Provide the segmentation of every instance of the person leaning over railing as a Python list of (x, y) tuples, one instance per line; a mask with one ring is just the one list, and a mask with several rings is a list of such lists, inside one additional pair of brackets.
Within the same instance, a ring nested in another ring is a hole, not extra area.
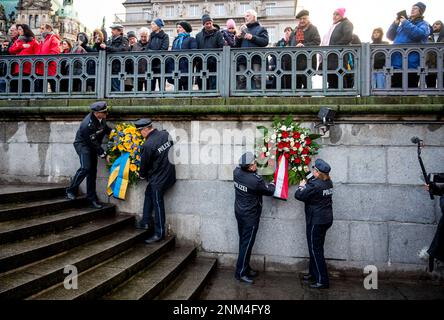
[[(164, 23), (162, 19), (158, 18), (151, 22), (151, 28), (152, 32), (151, 32), (149, 41), (147, 47), (147, 51), (158, 51), (162, 50), (163, 51), (168, 50), (169, 46), (169, 36), (161, 29), (164, 27)], [(159, 74), (160, 76), (161, 70), (161, 63), (160, 58), (157, 58), (152, 61), (151, 71), (155, 74)], [(155, 91), (156, 87), (156, 82), (158, 83), (159, 91), (163, 90), (162, 89), (161, 77), (156, 75), (151, 81), (151, 91)]]
[[(426, 9), (426, 4), (419, 2), (412, 6), (410, 19), (404, 16), (398, 16), (390, 27), (387, 33), (387, 38), (393, 41), (393, 45), (402, 44), (417, 44), (426, 43), (430, 32), (429, 24), (424, 19), (424, 13)], [(413, 52), (408, 55), (408, 69), (417, 69), (420, 64), (420, 57), (419, 52)], [(402, 61), (403, 58), (400, 52), (394, 52), (391, 57), (391, 61), (393, 69), (402, 69), (403, 65)], [(408, 88), (418, 88), (419, 76), (416, 70), (408, 74)], [(402, 88), (402, 73), (394, 73), (392, 77), (392, 88)]]
[[(101, 43), (99, 47), (103, 50), (106, 50), (106, 52), (113, 53), (124, 52), (129, 51), (129, 45), (128, 40), (123, 34), (123, 26), (119, 24), (114, 24), (110, 26), (111, 30), (112, 36), (106, 43)], [(117, 60), (113, 60), (111, 71), (114, 76), (118, 74), (121, 70), (121, 63)], [(111, 91), (120, 91), (120, 79), (115, 77), (111, 78)]]
[[(428, 43), (444, 43), (444, 30), (442, 21), (439, 20), (434, 22), (432, 26), (431, 32), (428, 38)], [(428, 52), (426, 59), (426, 64), (427, 68), (432, 69), (437, 69), (437, 52)], [(437, 82), (437, 73), (430, 73), (426, 77), (426, 82), (427, 88), (436, 88)]]
[[(266, 47), (269, 43), (269, 37), (268, 32), (257, 20), (257, 12), (251, 9), (245, 12), (245, 24), (240, 27), (241, 32), (236, 37), (236, 47), (245, 48)], [(253, 56), (252, 63), (253, 72), (260, 72), (261, 68), (262, 60), (260, 56)], [(253, 76), (252, 89), (261, 89), (261, 76)], [(247, 62), (245, 57), (241, 57), (238, 62), (239, 71), (244, 71), (247, 67)], [(238, 89), (246, 89), (246, 79), (244, 75), (239, 78)]]
[[(39, 45), (35, 38), (34, 34), (27, 24), (18, 24), (17, 28), (19, 36), (12, 46), (9, 49), (9, 53), (12, 55), (33, 55), (39, 53)], [(24, 76), (29, 76), (31, 73), (31, 62), (26, 62), (22, 65), (22, 69), (21, 71), (19, 63), (15, 62), (12, 69), (12, 76), (18, 76), (20, 72)], [(30, 92), (30, 84), (29, 80), (23, 79), (22, 82), (22, 92)], [(18, 92), (18, 80), (11, 80), (10, 87), (12, 92)]]
[[(177, 24), (177, 37), (174, 39), (171, 50), (177, 51), (184, 50), (190, 50), (197, 49), (197, 40), (189, 34), (192, 32), (192, 27), (187, 21), (182, 21)], [(179, 70), (181, 75), (189, 72), (189, 62), (190, 58), (181, 57), (179, 61)], [(192, 76), (190, 75), (188, 76), (180, 76), (178, 83), (178, 90), (189, 90), (188, 79)], [(166, 72), (171, 74), (174, 70), (174, 60), (171, 58), (166, 61)], [(167, 79), (169, 83), (174, 84), (174, 80), (170, 77)]]
[[(293, 32), (290, 36), (290, 46), (295, 47), (302, 48), (308, 46), (319, 46), (321, 42), (320, 35), (316, 26), (311, 23), (308, 10), (301, 10), (296, 16), (297, 21), (298, 19), (298, 24)], [(302, 71), (308, 69), (307, 56), (303, 55), (299, 55), (296, 62), (296, 67), (298, 71)], [(299, 89), (303, 88), (307, 90), (307, 75), (296, 75), (296, 88)], [(312, 60), (312, 69), (316, 71), (317, 65), (317, 57), (313, 55)]]
[[(333, 23), (326, 35), (323, 38), (321, 45), (326, 46), (331, 46), (335, 45), (346, 46), (351, 44), (353, 37), (353, 31), (354, 27), (352, 23), (345, 16), (346, 8), (337, 8), (333, 13)], [(327, 58), (327, 70), (337, 70), (339, 62), (339, 57), (334, 54), (329, 54)], [(338, 75), (334, 74), (328, 74), (327, 76), (328, 88), (332, 89), (337, 89), (339, 82)], [(318, 69), (322, 70), (322, 62)], [(346, 82), (344, 78), (344, 88), (346, 88)]]
[[(385, 54), (382, 52), (375, 53), (374, 60), (372, 76), (372, 87), (380, 89), (385, 88), (385, 75), (384, 71), (380, 71), (385, 67), (386, 58)], [(388, 42), (383, 40), (384, 32), (382, 28), (378, 27), (373, 30), (371, 38), (373, 44), (377, 45), (388, 44)]]
[[(53, 27), (49, 24), (45, 24), (40, 27), (41, 33), (41, 41), (39, 47), (38, 55), (56, 55), (60, 54), (59, 44), (60, 40), (59, 36), (53, 32)], [(52, 77), (56, 75), (57, 71), (57, 61), (51, 61), (46, 65), (42, 62), (37, 62), (36, 67), (36, 74), (40, 76), (45, 76), (45, 69), (47, 69), (47, 76)], [(43, 79), (37, 79), (35, 83), (35, 92), (43, 92)], [(56, 92), (56, 83), (54, 79), (47, 79), (49, 84), (52, 92)]]

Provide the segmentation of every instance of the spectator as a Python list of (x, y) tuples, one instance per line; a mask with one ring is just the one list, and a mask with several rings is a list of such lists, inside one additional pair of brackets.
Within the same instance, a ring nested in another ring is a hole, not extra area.
[[(54, 34), (52, 26), (49, 24), (45, 24), (40, 27), (42, 40), (40, 44), (38, 55), (56, 55), (60, 54), (60, 49), (59, 47), (60, 39), (58, 35)], [(46, 68), (44, 62), (37, 62), (36, 67), (36, 74), (40, 76), (45, 76), (45, 69), (47, 68), (47, 77), (54, 77), (57, 72), (57, 61), (49, 61)], [(43, 79), (37, 79), (35, 91), (38, 92), (43, 92)], [(47, 79), (50, 86), (51, 92), (56, 92), (56, 81), (53, 79)]]
[[(139, 52), (146, 51), (148, 46), (149, 40), (149, 29), (145, 27), (143, 27), (138, 30), (140, 40), (132, 47), (132, 51), (135, 52)], [(140, 59), (138, 62), (138, 75), (143, 76), (140, 78), (138, 78), (137, 83), (138, 81), (138, 86), (137, 90), (142, 91), (146, 90), (147, 86), (147, 82), (145, 78), (145, 75), (147, 71), (147, 60), (145, 59)]]
[(19, 36), (16, 24), (12, 24), (9, 29), (9, 35), (10, 39), (9, 41), (5, 40), (2, 44), (1, 50), (0, 51), (0, 55), (9, 55), (9, 49), (14, 43), (18, 38)]
[(73, 46), (72, 53), (83, 54), (88, 53), (86, 52), (91, 52), (95, 51), (95, 50), (89, 47), (88, 44), (89, 40), (87, 34), (82, 32), (81, 32), (77, 34), (76, 41), (75, 45)]
[[(189, 34), (192, 32), (192, 27), (187, 21), (182, 21), (177, 24), (177, 37), (173, 40), (172, 50), (188, 50), (197, 49), (197, 40)], [(181, 76), (179, 79), (179, 83), (178, 90), (188, 90), (189, 88), (189, 79), (192, 79), (191, 73), (187, 76), (182, 76), (183, 74), (187, 74), (189, 71), (189, 58), (182, 57), (179, 61), (179, 69)], [(170, 58), (167, 62), (167, 73), (172, 73), (174, 70), (174, 60)], [(169, 82), (173, 84), (174, 82), (172, 78), (169, 78)]]
[[(438, 20), (432, 25), (431, 32), (428, 38), (428, 43), (440, 43), (444, 42), (444, 30), (442, 21)], [(437, 69), (437, 52), (428, 52), (426, 59), (426, 65), (428, 69)], [(429, 71), (427, 76), (426, 74), (426, 82), (427, 88), (436, 88), (437, 77), (437, 73)]]
[[(65, 38), (61, 42), (60, 48), (61, 54), (70, 54), (72, 50), (72, 45), (71, 41)], [(65, 76), (69, 75), (69, 69), (70, 63), (69, 65), (69, 60), (61, 60), (60, 68), (61, 76)], [(65, 79), (63, 78), (61, 79), (60, 80), (60, 92), (68, 92), (69, 84), (69, 79)]]
[[(298, 24), (295, 29), (290, 36), (290, 46), (300, 48), (308, 46), (320, 46), (321, 40), (317, 27), (312, 24), (310, 20), (309, 11), (307, 10), (301, 10), (296, 16), (297, 21), (298, 19)], [(297, 57), (296, 66), (297, 71), (305, 71), (308, 67), (308, 60), (306, 55), (301, 54)], [(298, 74), (296, 77), (296, 88), (299, 89), (303, 88), (307, 89), (307, 76), (303, 74)], [(317, 64), (317, 60), (316, 56), (312, 56), (312, 61), (311, 68), (316, 71)]]
[[(17, 25), (18, 35), (19, 35), (17, 39), (14, 43), (9, 49), (9, 53), (12, 55), (33, 55), (39, 53), (39, 45), (35, 38), (34, 34), (27, 24), (19, 24)], [(18, 76), (20, 72), (23, 76), (29, 76), (31, 73), (31, 62), (25, 62), (21, 71), (18, 63), (13, 63), (12, 70), (12, 75)], [(22, 92), (30, 92), (30, 83), (28, 79), (22, 79)], [(18, 92), (18, 80), (11, 80), (11, 92)]]
[[(106, 42), (108, 43), (101, 43), (100, 46), (101, 49), (111, 53), (124, 52), (129, 51), (129, 47), (128, 40), (123, 34), (123, 26), (119, 24), (114, 24), (110, 26), (112, 35), (111, 39)], [(111, 80), (111, 87), (112, 85), (111, 91), (121, 91), (121, 84), (118, 75), (121, 71), (122, 66), (120, 61), (116, 59), (112, 61), (112, 75), (114, 76)]]
[(277, 42), (274, 46), (277, 47), (286, 47), (290, 46), (290, 36), (293, 32), (292, 28), (288, 26), (284, 29), (284, 35), (282, 39)]
[(222, 30), (222, 34), (225, 42), (224, 43), (225, 46), (235, 47), (235, 37), (237, 32), (236, 28), (236, 24), (234, 20), (232, 19), (228, 19), (226, 23), (226, 29)]
[(94, 43), (92, 48), (94, 52), (95, 51), (106, 50), (101, 47), (102, 42), (103, 43), (106, 43), (106, 35), (99, 29), (95, 29), (93, 33), (93, 39)]
[[(83, 80), (79, 77), (86, 72), (89, 75), (95, 75), (95, 63), (92, 61), (88, 61), (86, 64), (86, 70), (84, 70), (84, 61), (80, 60), (73, 60), (73, 91), (78, 92), (82, 92), (82, 86)], [(81, 32), (77, 34), (77, 35), (75, 44), (72, 49), (71, 53), (76, 54), (84, 54), (96, 51), (88, 46), (89, 39), (86, 33)], [(87, 87), (94, 85), (94, 79), (86, 79)]]
[[(224, 39), (222, 33), (215, 28), (213, 24), (213, 19), (207, 14), (202, 15), (202, 22), (203, 28), (196, 36), (197, 45), (198, 49), (213, 49), (222, 48), (224, 45)], [(209, 57), (207, 60), (207, 72), (217, 72), (217, 60), (213, 57)], [(217, 86), (216, 81), (216, 76), (208, 76), (206, 83), (206, 90), (215, 90)], [(202, 59), (198, 59), (196, 63), (196, 72), (199, 72), (203, 70), (203, 63)], [(197, 83), (200, 91), (203, 89), (202, 79), (197, 77)]]
[[(380, 71), (385, 67), (386, 55), (382, 52), (377, 52), (374, 57), (372, 84), (373, 88), (379, 88), (377, 89), (385, 88), (385, 75), (384, 71)], [(379, 45), (388, 44), (388, 42), (383, 40), (384, 32), (382, 28), (375, 28), (372, 33), (371, 39), (373, 45)]]
[[(426, 43), (428, 37), (430, 33), (430, 28), (428, 23), (424, 19), (424, 13), (426, 9), (426, 4), (419, 2), (412, 6), (410, 18), (404, 17), (397, 17), (387, 32), (387, 38), (393, 41), (393, 44), (417, 44)], [(411, 52), (408, 57), (408, 69), (417, 69), (420, 64), (420, 57), (419, 52)], [(403, 58), (400, 52), (394, 52), (391, 57), (392, 67), (396, 70), (402, 69), (403, 65), (402, 61)], [(418, 87), (419, 77), (416, 70), (413, 72), (408, 74), (408, 87), (413, 88)], [(402, 88), (402, 73), (393, 73), (392, 80), (392, 88)]]
[(127, 38), (129, 42), (130, 50), (131, 51), (133, 51), (133, 47), (138, 41), (136, 34), (134, 31), (129, 31), (127, 34)]
[[(333, 16), (333, 23), (329, 30), (322, 40), (321, 45), (329, 46), (338, 45), (343, 46), (350, 45), (352, 41), (353, 37), (353, 24), (345, 16), (346, 8), (339, 8), (334, 11)], [(338, 68), (339, 62), (339, 57), (334, 54), (329, 54), (327, 60), (327, 70), (335, 72), (333, 74), (329, 72), (327, 76), (328, 86), (331, 89), (337, 89), (339, 84), (338, 77), (335, 70)], [(347, 88), (346, 78), (343, 78), (344, 88)], [(346, 65), (348, 59), (344, 57), (346, 61), (345, 62)]]
[(72, 45), (71, 41), (65, 38), (61, 41), (61, 47), (60, 45), (61, 50), (61, 54), (67, 54), (71, 53), (72, 49)]
[[(132, 90), (134, 86), (134, 60), (130, 59), (127, 59), (125, 63), (125, 70), (127, 77), (124, 82), (125, 86), (125, 91), (132, 91)], [(135, 51), (135, 46), (138, 42), (138, 40), (135, 32), (130, 30), (127, 34), (127, 38), (129, 42), (129, 51)], [(130, 74), (133, 77), (129, 77)]]
[[(245, 24), (241, 28), (241, 32), (236, 37), (236, 47), (244, 48), (265, 47), (269, 44), (269, 39), (267, 30), (258, 23), (256, 11), (250, 9), (245, 12)], [(253, 71), (256, 73), (260, 72), (261, 68), (262, 60), (260, 56), (253, 56), (252, 63)], [(241, 72), (245, 71), (247, 67), (247, 62), (245, 56), (243, 56), (238, 59), (238, 67)], [(256, 74), (253, 78), (252, 89), (261, 89), (261, 77)], [(239, 76), (238, 89), (246, 89), (246, 80), (245, 76)]]
[[(168, 50), (169, 46), (169, 36), (161, 29), (164, 27), (164, 23), (162, 19), (158, 18), (151, 22), (151, 30), (152, 30), (147, 48), (148, 51)], [(156, 82), (158, 83), (159, 91), (162, 90), (161, 77), (159, 76), (161, 72), (161, 62), (160, 58), (156, 58), (152, 60), (152, 72), (158, 75), (157, 77), (155, 76), (151, 82), (151, 91), (155, 91), (156, 87)]]

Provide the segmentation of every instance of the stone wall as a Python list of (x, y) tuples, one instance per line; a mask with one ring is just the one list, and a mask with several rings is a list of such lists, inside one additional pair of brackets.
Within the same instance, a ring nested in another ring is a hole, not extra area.
[[(352, 268), (362, 271), (366, 265), (375, 265), (385, 271), (425, 271), (426, 263), (418, 258), (418, 251), (430, 244), (441, 214), (437, 200), (431, 201), (422, 186), (421, 173), (416, 154), (416, 146), (409, 141), (412, 136), (420, 136), (428, 146), (423, 152), (423, 159), (429, 172), (444, 172), (444, 126), (435, 124), (403, 124), (399, 123), (375, 124), (344, 123), (333, 127), (329, 138), (323, 138), (320, 156), (331, 164), (333, 180), (335, 184), (334, 205), (335, 222), (327, 235), (325, 253), (330, 265), (342, 270)], [(217, 256), (222, 266), (234, 266), (238, 248), (237, 226), (233, 211), (234, 193), (232, 181), (233, 164), (181, 164), (177, 166), (178, 183), (166, 194), (167, 223), (181, 242), (192, 241), (205, 254)], [(13, 182), (67, 183), (79, 166), (78, 159), (72, 144), (80, 120), (16, 121), (0, 122), (0, 180)], [(287, 202), (265, 198), (263, 213), (252, 260), (257, 268), (269, 270), (292, 270), (304, 268), (308, 255), (306, 244), (303, 204), (293, 199), (294, 187)], [(255, 140), (238, 137), (242, 129), (253, 130), (259, 124), (268, 124), (268, 121), (161, 121), (156, 126), (169, 130), (175, 138), (179, 132), (189, 134), (188, 138), (177, 141), (175, 155), (191, 158), (200, 152), (212, 159), (222, 159), (228, 150), (232, 151), (231, 159), (236, 160), (245, 149), (251, 149)], [(120, 211), (141, 215), (146, 181), (130, 188), (126, 202), (107, 198), (105, 192), (107, 174), (103, 161), (100, 161), (98, 187), (101, 200), (117, 204)], [(213, 138), (222, 135), (228, 130), (238, 133), (235, 140), (229, 142)], [(305, 123), (310, 127), (314, 123)]]

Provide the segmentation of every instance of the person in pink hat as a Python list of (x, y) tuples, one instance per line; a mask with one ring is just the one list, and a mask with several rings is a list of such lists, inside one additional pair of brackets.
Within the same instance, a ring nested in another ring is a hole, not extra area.
[(234, 20), (232, 19), (228, 19), (226, 23), (226, 29), (222, 30), (223, 37), (224, 37), (225, 44), (223, 45), (227, 46), (234, 47), (235, 43), (235, 37), (237, 33), (236, 24)]
[[(352, 23), (345, 16), (346, 12), (346, 8), (339, 8), (333, 11), (333, 23), (327, 33), (323, 38), (321, 45), (324, 46), (329, 46), (338, 45), (342, 46), (349, 45), (352, 41), (354, 28)], [(328, 74), (327, 77), (328, 85), (329, 89), (338, 89), (339, 80), (337, 74)], [(327, 70), (336, 70), (338, 66), (339, 61), (337, 55), (329, 55), (327, 61)], [(346, 84), (344, 80), (344, 87), (346, 87)], [(322, 66), (319, 67), (321, 70)]]

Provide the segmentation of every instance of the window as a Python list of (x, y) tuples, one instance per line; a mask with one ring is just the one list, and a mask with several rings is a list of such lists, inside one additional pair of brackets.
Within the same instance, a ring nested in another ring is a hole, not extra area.
[(277, 42), (277, 38), (276, 33), (277, 32), (276, 27), (264, 27), (267, 29), (269, 37), (269, 45), (272, 46)]
[(166, 11), (166, 17), (174, 17), (174, 6), (167, 6), (165, 7)]
[(239, 4), (239, 14), (243, 16), (247, 10), (251, 9), (250, 3), (246, 2), (243, 2)]
[(267, 3), (266, 6), (266, 14), (267, 16), (274, 15), (275, 13), (276, 3)]
[(199, 5), (190, 5), (190, 9), (189, 11), (190, 17), (198, 17), (199, 15)]
[(215, 16), (225, 16), (225, 5), (223, 4), (215, 4)]

